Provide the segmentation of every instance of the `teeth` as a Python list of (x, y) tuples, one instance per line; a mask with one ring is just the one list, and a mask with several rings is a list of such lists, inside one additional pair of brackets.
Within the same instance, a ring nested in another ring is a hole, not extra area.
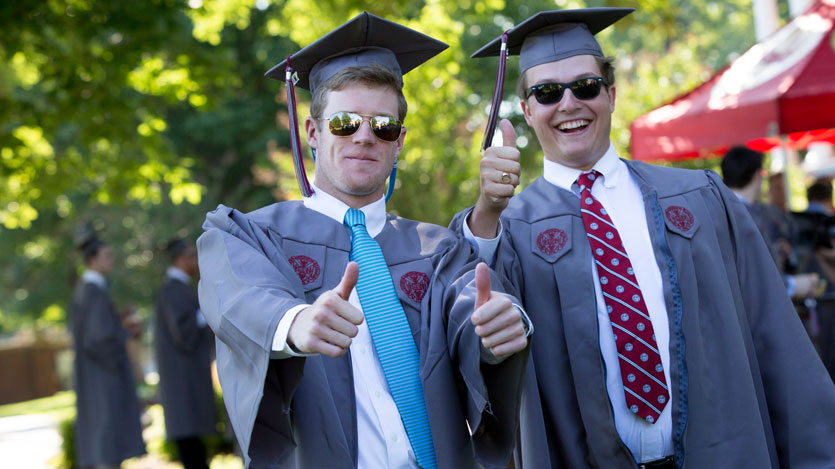
[(560, 130), (569, 130), (574, 129), (588, 125), (589, 121), (585, 120), (574, 120), (576, 121), (571, 121), (560, 124), (557, 128)]

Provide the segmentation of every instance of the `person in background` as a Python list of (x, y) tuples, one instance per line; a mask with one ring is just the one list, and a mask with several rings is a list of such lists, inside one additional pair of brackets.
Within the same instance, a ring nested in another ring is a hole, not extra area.
[(835, 209), (833, 206), (833, 195), (832, 182), (828, 180), (818, 180), (808, 187), (806, 192), (808, 204), (806, 212), (813, 213), (818, 213), (829, 216), (835, 215)]
[[(533, 129), (544, 154), (544, 174), (514, 196), (520, 169), (514, 129), (507, 120), (502, 122), (503, 146), (487, 147), (480, 166), (481, 193), (473, 209), (460, 212), (451, 224), (478, 246), (480, 256), (495, 265), (515, 288), (538, 330), (531, 346), (532, 374), (526, 377), (517, 468), (716, 468), (827, 467), (835, 461), (835, 389), (797, 317), (774, 262), (746, 208), (714, 172), (655, 166), (619, 158), (610, 137), (616, 94), (613, 60), (605, 56), (593, 35), (632, 12), (624, 7), (542, 11), (507, 31), (506, 51), (519, 55), (520, 77), (517, 89), (526, 123)], [(475, 57), (497, 55), (506, 48), (498, 38), (475, 53)]]
[(206, 450), (200, 437), (216, 434), (217, 414), (211, 375), (212, 345), (213, 336), (200, 310), (193, 282), (198, 273), (197, 251), (195, 245), (183, 239), (173, 239), (168, 244), (166, 250), (170, 263), (165, 275), (165, 279), (157, 297), (156, 310), (155, 347), (160, 380), (159, 385), (159, 395), (165, 417), (166, 437), (176, 443), (180, 460), (186, 469), (208, 469)]
[(833, 198), (832, 182), (828, 180), (818, 180), (807, 188), (807, 194), (808, 206), (804, 213), (806, 217), (804, 221), (810, 232), (816, 233), (812, 237), (819, 241), (813, 243), (814, 249), (812, 255), (823, 276), (827, 281), (827, 287), (823, 296), (817, 299), (817, 317), (819, 326), (818, 331), (817, 346), (823, 362), (835, 382), (835, 208), (833, 208)]
[(721, 163), (723, 182), (741, 201), (752, 217), (764, 239), (769, 252), (783, 275), (789, 296), (795, 299), (801, 300), (817, 295), (820, 277), (817, 273), (788, 273), (797, 270), (797, 256), (794, 251), (797, 240), (796, 228), (792, 219), (776, 207), (762, 202), (762, 187), (765, 175), (763, 164), (764, 155), (760, 152), (741, 146), (733, 146), (724, 156)]
[(79, 467), (102, 469), (118, 468), (123, 460), (145, 454), (145, 446), (141, 434), (140, 411), (133, 373), (126, 349), (126, 341), (130, 330), (135, 334), (140, 327), (134, 316), (121, 317), (114, 306), (108, 291), (107, 275), (114, 269), (114, 257), (111, 247), (93, 233), (83, 233), (76, 243), (82, 253), (86, 269), (75, 289), (70, 308), (70, 319), (75, 357), (74, 368), (74, 382), (76, 394), (76, 416), (75, 441), (76, 461)]
[(787, 207), (785, 183), (786, 179), (784, 172), (776, 172), (778, 173), (773, 173), (768, 176), (768, 188), (766, 196), (766, 203), (778, 209), (783, 213), (788, 213)]

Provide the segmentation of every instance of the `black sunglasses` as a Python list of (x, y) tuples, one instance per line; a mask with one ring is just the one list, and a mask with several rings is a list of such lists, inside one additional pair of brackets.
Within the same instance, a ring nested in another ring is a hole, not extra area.
[(559, 102), (562, 98), (565, 90), (570, 89), (575, 97), (582, 100), (588, 100), (596, 98), (599, 94), (604, 81), (602, 77), (586, 77), (566, 83), (552, 82), (554, 83), (543, 83), (532, 86), (526, 90), (525, 97), (527, 99), (533, 94), (539, 104), (548, 105)]
[(384, 116), (362, 115), (345, 111), (333, 113), (329, 118), (316, 118), (320, 120), (327, 120), (329, 123), (329, 130), (333, 135), (344, 137), (352, 135), (357, 131), (365, 120), (368, 120), (372, 131), (376, 137), (383, 141), (392, 142), (396, 141), (399, 137), (403, 126), (399, 120), (389, 116)]

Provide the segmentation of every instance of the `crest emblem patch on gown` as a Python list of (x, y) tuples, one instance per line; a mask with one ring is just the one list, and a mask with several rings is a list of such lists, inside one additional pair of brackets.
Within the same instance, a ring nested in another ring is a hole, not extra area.
[(300, 279), (303, 285), (306, 285), (316, 280), (320, 274), (320, 268), (319, 263), (307, 256), (301, 255), (291, 257), (288, 259), (292, 267)]
[(425, 295), (428, 289), (430, 281), (429, 277), (424, 273), (415, 271), (411, 271), (403, 275), (400, 280), (400, 287), (407, 296), (414, 301), (419, 303)]
[(692, 228), (695, 222), (695, 219), (692, 213), (686, 208), (679, 206), (671, 206), (665, 209), (665, 214), (669, 221), (678, 229), (686, 232)]
[(565, 247), (567, 240), (567, 236), (564, 230), (554, 228), (546, 230), (539, 234), (536, 240), (537, 246), (541, 252), (547, 255), (554, 254), (560, 251)]

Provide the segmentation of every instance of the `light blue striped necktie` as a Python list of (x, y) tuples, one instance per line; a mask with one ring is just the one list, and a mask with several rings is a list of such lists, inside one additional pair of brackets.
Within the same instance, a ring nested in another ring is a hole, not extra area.
[(419, 466), (425, 469), (437, 467), (432, 437), (419, 370), (420, 357), (404, 311), (397, 294), (380, 246), (367, 232), (364, 212), (349, 208), (343, 221), (352, 231), (350, 260), (357, 262), (359, 266), (359, 275), (356, 288), (365, 318), (382, 368)]

